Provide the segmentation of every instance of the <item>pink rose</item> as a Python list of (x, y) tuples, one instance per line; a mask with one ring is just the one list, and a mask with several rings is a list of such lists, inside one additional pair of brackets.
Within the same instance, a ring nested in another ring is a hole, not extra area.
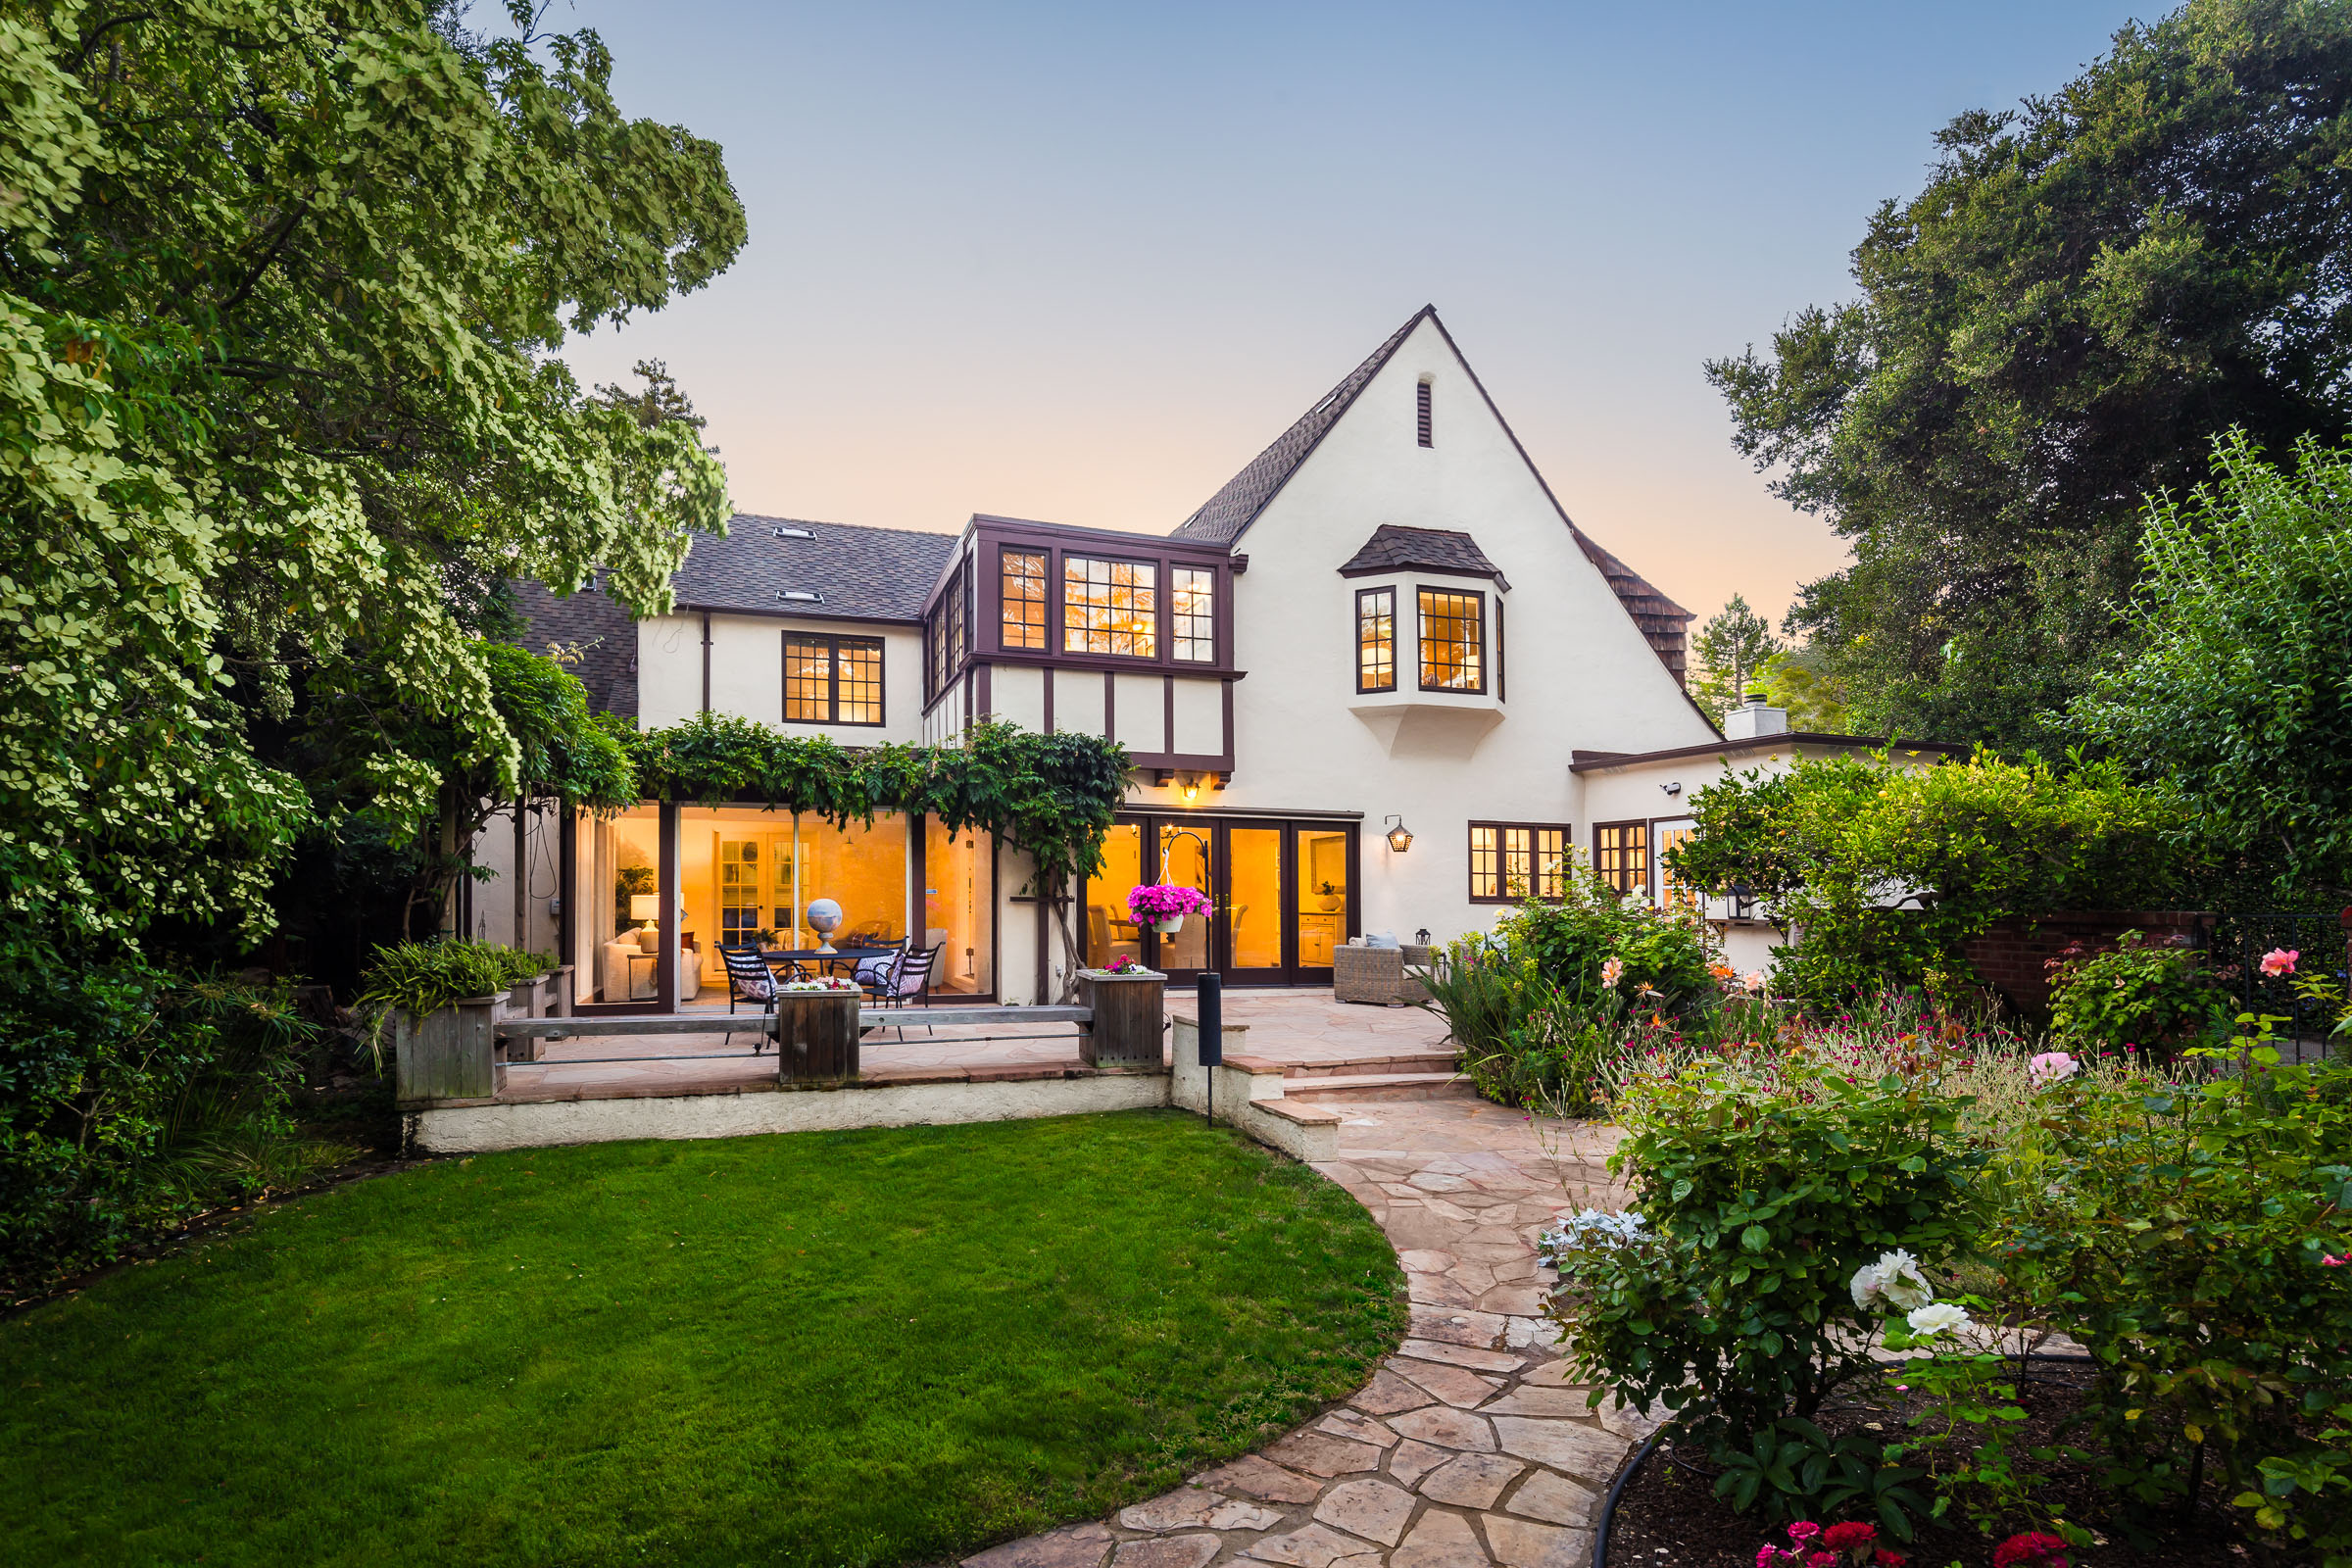
[(2260, 961), (2260, 967), (2265, 975), (2274, 978), (2294, 973), (2300, 956), (2299, 950), (2275, 949), (2265, 955)]

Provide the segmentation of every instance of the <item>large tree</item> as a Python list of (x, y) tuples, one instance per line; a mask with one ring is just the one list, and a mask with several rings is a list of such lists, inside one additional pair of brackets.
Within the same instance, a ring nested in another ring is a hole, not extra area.
[(2132, 658), (2113, 661), (2075, 703), (2071, 716), (2089, 735), (2149, 780), (2179, 792), (2196, 811), (2199, 838), (2270, 874), (2282, 894), (2305, 897), (2352, 886), (2352, 451), (2306, 441), (2291, 470), (2268, 463), (2234, 432), (2215, 444), (2213, 482), (2150, 508), (2140, 548), (2147, 577), (2126, 612), (2135, 636)]
[(1693, 697), (1719, 723), (1730, 709), (1742, 703), (1749, 692), (1757, 689), (1761, 670), (1782, 647), (1765, 618), (1753, 611), (1741, 594), (1735, 593), (1723, 609), (1703, 624), (1692, 642), (1693, 669), (1690, 690)]
[(0, 1), (0, 488), (10, 524), (0, 544), (0, 885), (15, 937), (116, 941), (158, 918), (266, 925), (270, 873), (314, 814), (313, 790), (254, 748), (256, 729), (326, 722), (371, 808), (388, 820), (430, 820), (446, 781), (512, 791), (526, 768), (525, 746), (500, 709), (485, 641), (503, 579), (530, 575), (565, 591), (599, 567), (604, 588), (637, 611), (662, 609), (690, 529), (724, 526), (724, 476), (691, 422), (583, 392), (553, 353), (569, 333), (659, 307), (727, 266), (746, 231), (717, 148), (679, 128), (624, 119), (609, 94), (610, 59), (594, 33), (534, 37), (529, 6), (511, 5), (506, 37), (469, 36), (452, 13), (385, 0)]
[(1797, 615), (1829, 652), (1864, 725), (1951, 739), (2035, 744), (2055, 737), (2042, 715), (2063, 706), (2119, 632), (2115, 612), (2133, 579), (2136, 516), (2145, 494), (2185, 488), (2202, 474), (2209, 438), (2232, 424), (2280, 454), (2302, 434), (2352, 430), (2352, 8), (2333, 0), (2195, 0), (2154, 25), (2130, 24), (2080, 77), (2012, 113), (1965, 113), (1936, 136), (1941, 158), (1923, 193), (1880, 207), (1852, 260), (1858, 298), (1794, 316), (1771, 346), (1707, 366), (1735, 414), (1736, 441), (1793, 505), (1825, 514), (1855, 550), (1853, 566), (1804, 589)]

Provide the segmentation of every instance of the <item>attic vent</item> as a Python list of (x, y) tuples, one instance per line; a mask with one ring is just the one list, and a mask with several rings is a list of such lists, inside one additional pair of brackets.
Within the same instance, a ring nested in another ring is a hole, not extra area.
[(820, 591), (807, 590), (779, 590), (776, 596), (779, 601), (800, 602), (821, 604), (825, 601)]
[(771, 529), (772, 537), (779, 539), (813, 539), (811, 530), (795, 526), (777, 525)]
[(1425, 377), (1416, 384), (1416, 414), (1418, 445), (1424, 448), (1433, 447), (1432, 416), (1432, 382)]

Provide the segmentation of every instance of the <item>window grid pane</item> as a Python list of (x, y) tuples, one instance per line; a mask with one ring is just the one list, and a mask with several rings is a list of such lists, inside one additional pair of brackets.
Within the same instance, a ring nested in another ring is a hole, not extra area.
[(787, 637), (785, 661), (785, 717), (788, 722), (831, 722), (831, 680), (832, 653), (829, 638)]
[(1393, 591), (1383, 590), (1360, 594), (1357, 601), (1358, 679), (1360, 692), (1393, 690), (1396, 682), (1395, 658), (1395, 604)]
[(1533, 886), (1533, 831), (1524, 827), (1511, 827), (1503, 829), (1503, 893), (1511, 899), (1525, 899), (1531, 894)]
[(1004, 647), (1044, 650), (1047, 645), (1046, 609), (1047, 557), (1042, 553), (1005, 551), (1003, 556), (1002, 600)]
[(1064, 605), (1065, 652), (1151, 659), (1156, 657), (1156, 566), (1151, 564), (1073, 557), (1064, 557)]
[(946, 616), (946, 655), (949, 671), (953, 671), (963, 660), (968, 648), (965, 612), (965, 577), (959, 567), (945, 601)]
[(1208, 569), (1180, 566), (1172, 568), (1171, 629), (1173, 658), (1188, 662), (1214, 662), (1214, 635), (1213, 575)]
[(876, 639), (840, 639), (837, 656), (837, 709), (834, 721), (842, 723), (880, 724), (883, 720), (882, 700), (882, 643)]
[(1475, 594), (1459, 594), (1422, 588), (1419, 592), (1420, 637), (1420, 686), (1425, 690), (1483, 691), (1482, 597)]
[(1558, 900), (1566, 897), (1568, 869), (1568, 835), (1563, 828), (1540, 828), (1536, 834), (1536, 889), (1538, 899)]
[(1642, 822), (1596, 827), (1595, 832), (1595, 868), (1600, 880), (1623, 895), (1647, 895), (1647, 827)]
[(1470, 830), (1470, 892), (1473, 899), (1493, 899), (1501, 897), (1501, 880), (1499, 875), (1495, 828), (1473, 826)]
[(1686, 825), (1661, 828), (1658, 835), (1658, 877), (1661, 894), (1660, 905), (1668, 907), (1679, 906), (1694, 910), (1700, 906), (1699, 892), (1676, 876), (1665, 857), (1675, 848), (1695, 836), (1695, 827)]

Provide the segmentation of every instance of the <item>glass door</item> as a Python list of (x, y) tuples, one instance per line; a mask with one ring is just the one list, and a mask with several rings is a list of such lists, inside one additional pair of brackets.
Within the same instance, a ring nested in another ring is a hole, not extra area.
[(1236, 983), (1281, 984), (1288, 978), (1290, 938), (1286, 890), (1291, 882), (1286, 830), (1280, 826), (1236, 826), (1225, 828), (1227, 874), (1219, 907), (1228, 946), (1220, 968)]
[(1145, 934), (1132, 919), (1127, 895), (1144, 880), (1144, 828), (1139, 822), (1115, 822), (1105, 834), (1102, 870), (1084, 884), (1084, 919), (1085, 964), (1099, 969), (1123, 956), (1144, 962)]
[[(1161, 884), (1193, 887), (1208, 899), (1214, 911), (1220, 905), (1221, 880), (1213, 852), (1215, 825), (1205, 820), (1161, 820), (1154, 823), (1155, 880)], [(1220, 958), (1216, 938), (1224, 923), (1213, 914), (1187, 916), (1175, 934), (1146, 933), (1146, 963), (1168, 974), (1171, 980), (1191, 981)]]
[(1332, 981), (1333, 949), (1346, 943), (1352, 930), (1351, 904), (1355, 836), (1351, 827), (1301, 823), (1294, 825), (1297, 895), (1295, 909), (1296, 942), (1291, 963), (1293, 984), (1327, 984)]

